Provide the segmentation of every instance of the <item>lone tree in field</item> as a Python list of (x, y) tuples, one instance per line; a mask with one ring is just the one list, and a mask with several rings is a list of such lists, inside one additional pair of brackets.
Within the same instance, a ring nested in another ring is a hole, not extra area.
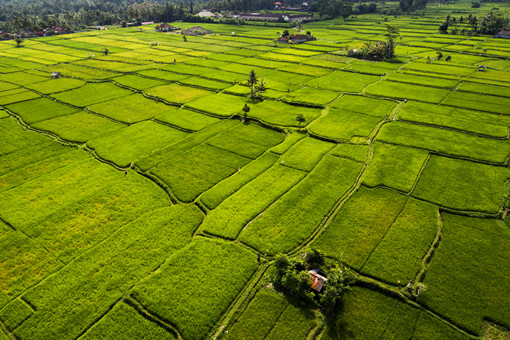
[(297, 122), (298, 120), (299, 125), (299, 129), (301, 129), (301, 123), (302, 123), (306, 122), (306, 118), (303, 113), (298, 113), (296, 117)]
[(109, 49), (108, 48), (104, 48), (103, 52), (105, 56), (107, 56), (109, 52)]
[(393, 58), (394, 56), (395, 43), (394, 42), (396, 38), (400, 35), (399, 32), (399, 28), (396, 26), (388, 24), (386, 24), (387, 34), (386, 32), (385, 36), (387, 39), (387, 50), (384, 57), (387, 60)]
[(20, 37), (16, 37), (14, 40), (16, 43), (16, 47), (23, 47), (23, 45), (22, 45), (24, 40), (22, 40), (24, 39)]
[(243, 115), (243, 122), (246, 122), (247, 118), (247, 114), (250, 110), (250, 107), (246, 104), (245, 104), (242, 110), (243, 110), (244, 114)]
[(253, 99), (254, 99), (255, 93), (256, 88), (255, 88), (258, 82), (258, 77), (255, 72), (254, 70), (251, 70), (249, 74), (249, 76), (247, 80), (250, 87), (251, 93), (250, 98)]

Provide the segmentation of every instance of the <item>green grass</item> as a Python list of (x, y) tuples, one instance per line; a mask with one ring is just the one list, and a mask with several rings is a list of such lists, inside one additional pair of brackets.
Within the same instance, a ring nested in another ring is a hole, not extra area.
[(434, 103), (439, 103), (451, 92), (448, 90), (432, 87), (421, 86), (419, 85), (388, 81), (383, 81), (385, 82), (378, 83), (368, 87), (366, 93), (378, 96), (405, 99), (410, 99)]
[(306, 339), (308, 334), (317, 324), (314, 313), (311, 311), (289, 304), (285, 310), (281, 315), (266, 339), (277, 340), (287, 337), (294, 339)]
[(250, 103), (248, 98), (221, 93), (217, 94), (203, 97), (186, 104), (185, 107), (188, 108), (206, 112), (215, 115), (222, 117), (228, 117), (234, 114), (242, 115), (243, 111), (242, 110), (245, 104)]
[(368, 97), (360, 96), (345, 95), (341, 97), (330, 105), (330, 107), (340, 109), (347, 111), (379, 117), (384, 117), (390, 115), (392, 111), (396, 104), (395, 102), (387, 100), (381, 100)]
[(369, 189), (362, 186), (346, 203), (335, 217), (333, 221), (319, 239), (313, 243), (314, 247), (323, 251), (328, 255), (337, 259), (342, 258), (355, 269), (361, 269), (371, 253), (377, 246), (391, 226), (395, 219), (399, 216), (407, 201), (407, 197), (391, 190), (383, 189)]
[(57, 117), (32, 124), (33, 127), (42, 130), (54, 133), (64, 140), (82, 143), (84, 143), (92, 139), (111, 133), (124, 127), (124, 125), (114, 122), (96, 115), (91, 114), (84, 112), (78, 112), (73, 114)]
[(381, 78), (378, 76), (368, 75), (351, 72), (337, 71), (328, 75), (318, 78), (316, 78), (306, 83), (309, 87), (314, 88), (320, 88), (340, 92), (352, 92), (357, 93), (361, 91), (366, 85), (373, 83)]
[(180, 109), (178, 110), (172, 110), (165, 113), (159, 114), (155, 118), (156, 120), (176, 126), (180, 128), (188, 130), (197, 131), (201, 130), (211, 125), (219, 122), (219, 119), (202, 114), (192, 111), (184, 109)]
[(228, 330), (225, 337), (227, 339), (257, 339), (264, 340), (275, 326), (280, 316), (288, 306), (288, 303), (284, 297), (272, 290), (266, 289), (261, 289), (250, 302), (247, 308), (235, 323)]
[(497, 96), (510, 97), (510, 88), (507, 86), (500, 86), (475, 82), (464, 81), (460, 85), (458, 89), (461, 91), (480, 93), (492, 95)]
[(427, 76), (409, 73), (400, 73), (391, 73), (387, 75), (386, 79), (391, 81), (398, 82), (413, 84), (417, 84), (435, 87), (453, 89), (459, 82), (458, 80)]
[(170, 201), (163, 191), (158, 186), (139, 175), (132, 173), (117, 181), (102, 186), (91, 192), (87, 192), (83, 195), (74, 194), (79, 198), (68, 198), (69, 204), (63, 207), (51, 208), (41, 216), (37, 223), (28, 220), (29, 225), (22, 228), (62, 262), (68, 264), (88, 250), (110, 237), (122, 227), (148, 212), (158, 208), (170, 205)]
[(316, 88), (308, 87), (303, 87), (299, 89), (289, 93), (282, 98), (282, 100), (290, 103), (308, 105), (318, 107), (322, 107), (326, 105), (338, 97), (338, 92), (329, 90), (325, 90)]
[(284, 140), (284, 134), (270, 129), (265, 128), (257, 124), (254, 123), (250, 124), (241, 124), (226, 132), (217, 135), (208, 140), (208, 144), (240, 155), (248, 158), (255, 159), (268, 149), (280, 143)]
[(358, 144), (350, 144), (342, 143), (344, 144), (339, 144), (332, 150), (330, 154), (336, 156), (352, 160), (363, 163), (367, 160), (368, 154), (368, 145)]
[(120, 303), (115, 306), (106, 316), (101, 319), (83, 335), (83, 339), (118, 339), (126, 340), (135, 338), (140, 339), (154, 340), (165, 339), (176, 339), (173, 335), (160, 326), (144, 317), (126, 303)]
[(482, 111), (487, 111), (499, 114), (510, 114), (510, 98), (506, 97), (500, 97), (489, 95), (484, 94), (463, 92), (458, 91), (452, 93), (444, 100), (444, 104), (463, 108), (474, 109)]
[(217, 134), (227, 131), (241, 123), (235, 120), (224, 120), (219, 122), (190, 135), (177, 144), (168, 146), (163, 149), (153, 152), (151, 155), (140, 160), (136, 164), (142, 171), (146, 171), (176, 156), (179, 156), (206, 141)]
[(47, 98), (40, 98), (13, 104), (6, 106), (9, 110), (19, 115), (26, 124), (31, 124), (57, 117), (66, 115), (78, 112), (78, 109), (65, 105), (56, 102)]
[(23, 87), (39, 92), (43, 94), (50, 94), (69, 90), (77, 88), (87, 84), (83, 81), (78, 79), (70, 78), (58, 78), (27, 85)]
[(159, 86), (164, 84), (163, 81), (142, 77), (133, 73), (132, 75), (126, 75), (118, 77), (113, 78), (112, 80), (119, 84), (140, 90), (144, 90), (148, 88)]
[(132, 93), (131, 91), (118, 87), (110, 83), (89, 83), (80, 88), (58, 93), (51, 96), (58, 100), (75, 106), (82, 107), (120, 97), (126, 96)]
[(48, 77), (39, 76), (23, 72), (14, 72), (12, 73), (0, 74), (0, 81), (8, 82), (17, 85), (26, 85), (41, 82), (46, 80), (50, 78), (48, 74)]
[(338, 141), (348, 141), (354, 137), (368, 137), (375, 127), (382, 119), (374, 116), (345, 111), (341, 109), (330, 108), (325, 116), (321, 117), (312, 124), (309, 128), (310, 132), (319, 136)]
[(413, 199), (409, 199), (404, 208), (365, 263), (361, 270), (362, 273), (369, 276), (379, 278), (389, 283), (402, 286), (406, 284), (415, 277), (421, 268), (423, 258), (431, 246), (437, 231), (438, 215), (438, 211), (437, 207), (429, 203)]
[(31, 91), (19, 88), (17, 89), (16, 89), (0, 92), (0, 105), (6, 105), (10, 104), (24, 101), (37, 98), (41, 97), (37, 94)]
[(233, 174), (241, 167), (249, 163), (249, 159), (231, 152), (209, 145), (200, 145), (182, 154), (176, 156), (158, 165), (150, 171), (169, 186), (172, 192), (181, 200), (187, 202), (193, 201), (198, 195), (210, 188), (220, 181)]
[[(19, 231), (12, 231), (0, 237), (0, 246), (2, 250), (0, 253), (0, 267), (2, 274), (2, 280), (0, 286), (0, 308), (2, 308), (9, 302), (24, 292), (25, 290), (38, 283), (46, 277), (59, 269), (62, 265), (58, 260), (53, 257), (51, 253), (46, 250), (31, 238)], [(14, 327), (19, 325), (27, 314), (26, 310), (19, 310), (20, 306), (16, 307), (18, 303), (14, 302), (14, 306), (8, 307), (0, 312), (0, 319), (9, 326)], [(12, 316), (11, 312), (16, 314)], [(17, 309), (14, 313), (13, 309)]]
[(10, 117), (0, 120), (0, 132), (2, 135), (2, 139), (0, 139), (0, 156), (6, 155), (38, 144), (48, 143), (48, 139), (36, 133), (24, 129), (19, 126), (14, 118)]
[(455, 209), (492, 213), (496, 213), (502, 205), (505, 194), (506, 196), (505, 182), (510, 177), (510, 173), (506, 167), (500, 167), (454, 159), (436, 156), (432, 156), (429, 160), (421, 175), (415, 190), (414, 189), (413, 196), (445, 206)]
[(207, 215), (201, 230), (207, 233), (221, 236), (225, 238), (235, 239), (246, 224), (252, 220), (282, 195), (290, 189), (304, 177), (306, 173), (302, 171), (280, 165), (275, 165), (247, 184), (225, 200)]
[(52, 338), (62, 333), (75, 338), (86, 330), (111, 308), (113, 304), (131, 289), (133, 285), (156, 269), (167, 258), (190, 242), (193, 231), (201, 221), (202, 215), (196, 207), (182, 205), (155, 210), (147, 214), (127, 225), (106, 241), (95, 247), (77, 259), (53, 276), (23, 295), (36, 309), (34, 315), (15, 330), (15, 336), (36, 339)]
[(198, 98), (212, 94), (212, 92), (205, 90), (181, 85), (177, 84), (170, 84), (168, 85), (163, 85), (147, 89), (144, 92), (150, 95), (158, 97), (172, 103), (183, 104), (194, 100)]
[(503, 282), (510, 272), (509, 249), (510, 232), (506, 226), (504, 228), (497, 220), (471, 218), (443, 213), (443, 239), (430, 265), (424, 282), (429, 289), (421, 294), (418, 301), (438, 312), (470, 332), (477, 335), (482, 335), (485, 324), (484, 320), (490, 320), (507, 328), (510, 324), (510, 315), (507, 307), (510, 302)]
[(411, 121), (415, 122), (447, 127), (461, 130), (503, 138), (508, 136), (508, 126), (510, 126), (510, 116), (506, 115), (496, 115), (484, 113), (477, 111), (450, 106), (442, 105), (436, 105), (413, 101), (408, 101), (398, 115), (399, 120)]
[(269, 152), (264, 154), (252, 162), (251, 162), (233, 175), (220, 182), (204, 193), (200, 196), (200, 200), (210, 209), (214, 209), (224, 200), (231, 195), (235, 193), (243, 186), (256, 178), (273, 165), (278, 160), (279, 156), (271, 152)]
[(445, 154), (459, 157), (504, 164), (510, 151), (510, 147), (507, 147), (507, 143), (501, 140), (497, 140), (470, 135), (448, 130), (412, 124), (398, 121), (383, 125), (376, 139), (382, 141), (394, 144), (410, 146), (437, 152)]
[(151, 311), (174, 324), (182, 335), (186, 338), (193, 339), (205, 338), (215, 323), (226, 310), (250, 278), (257, 267), (256, 256), (247, 250), (234, 244), (212, 239), (198, 238), (174, 256), (155, 273), (143, 282), (135, 287), (131, 294), (135, 299), (139, 301)]
[(88, 141), (87, 145), (91, 148), (102, 158), (111, 161), (121, 167), (126, 167), (143, 157), (148, 155), (155, 150), (163, 148), (168, 145), (176, 142), (189, 135), (182, 131), (150, 121), (137, 123), (102, 137)]
[(252, 108), (248, 114), (248, 118), (253, 117), (267, 123), (276, 125), (298, 127), (299, 123), (296, 119), (297, 115), (301, 113), (305, 116), (306, 120), (302, 125), (303, 127), (320, 116), (322, 110), (315, 108), (311, 108), (292, 105), (280, 102), (278, 101), (267, 100), (249, 107)]
[(301, 244), (314, 230), (337, 201), (353, 186), (361, 168), (360, 164), (349, 160), (327, 155), (315, 168), (312, 172), (286, 194), (279, 199), (258, 217), (241, 233), (240, 240), (245, 243), (264, 253), (273, 254), (287, 252)]
[(135, 94), (92, 105), (87, 108), (92, 111), (122, 122), (129, 123), (134, 123), (153, 118), (155, 116), (175, 111), (177, 108), (173, 106), (166, 105), (162, 103), (146, 98), (140, 94)]
[(324, 155), (330, 151), (334, 147), (333, 143), (326, 142), (312, 138), (304, 138), (292, 146), (282, 159), (285, 163), (285, 165), (305, 171), (311, 171)]
[(0, 319), (11, 332), (28, 318), (33, 315), (34, 311), (24, 302), (20, 299), (15, 299), (4, 308), (0, 310)]
[(412, 190), (415, 182), (418, 178), (422, 167), (428, 158), (428, 152), (424, 150), (382, 143), (376, 143), (374, 147), (374, 156), (364, 174), (363, 179), (363, 183), (370, 187), (381, 186), (386, 186), (404, 192), (408, 192)]
[(377, 292), (362, 288), (356, 287), (345, 295), (342, 310), (331, 325), (327, 329), (323, 339), (329, 340), (338, 339), (408, 339), (412, 338), (414, 329), (413, 325), (420, 314), (420, 310), (400, 301), (396, 300)]

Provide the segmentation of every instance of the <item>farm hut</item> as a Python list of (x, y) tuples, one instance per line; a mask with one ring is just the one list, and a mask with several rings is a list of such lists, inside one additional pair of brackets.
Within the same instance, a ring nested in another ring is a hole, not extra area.
[(60, 72), (56, 71), (51, 73), (51, 78), (54, 79), (60, 78), (63, 75)]
[(204, 18), (212, 18), (216, 17), (216, 15), (210, 11), (204, 10), (200, 12), (196, 15), (199, 17)]
[(320, 269), (313, 269), (309, 271), (309, 273), (312, 277), (313, 281), (311, 285), (312, 289), (320, 293), (322, 289), (324, 284), (327, 280), (327, 278), (320, 273)]
[(478, 66), (478, 71), (485, 71), (487, 67), (485, 65), (482, 65)]
[(174, 31), (178, 29), (178, 28), (166, 23), (162, 23), (164, 24), (158, 25), (155, 28), (157, 31), (164, 32)]
[(285, 44), (289, 43), (289, 38), (282, 36), (278, 38), (277, 41), (278, 43)]
[(501, 31), (494, 35), (495, 38), (497, 38), (510, 39), (510, 31)]
[(181, 31), (181, 34), (184, 35), (190, 35), (194, 36), (201, 35), (210, 34), (214, 32), (211, 30), (207, 30), (199, 26), (194, 26), (196, 27), (189, 28)]

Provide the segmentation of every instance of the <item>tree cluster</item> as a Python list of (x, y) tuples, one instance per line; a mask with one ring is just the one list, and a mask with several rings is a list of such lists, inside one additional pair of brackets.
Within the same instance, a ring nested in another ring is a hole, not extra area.
[(353, 12), (353, 7), (352, 3), (348, 3), (341, 0), (319, 0), (312, 3), (310, 7), (310, 12), (318, 12), (321, 17), (330, 19), (335, 18), (341, 16), (345, 19), (350, 16)]
[(401, 12), (406, 12), (408, 13), (412, 11), (420, 10), (421, 9), (425, 9), (427, 4), (428, 0), (400, 0), (399, 4), (399, 8), (403, 11)]
[(387, 29), (387, 33), (385, 35), (387, 41), (381, 41), (367, 42), (363, 45), (361, 49), (354, 49), (349, 51), (348, 54), (349, 57), (353, 57), (361, 59), (374, 60), (391, 60), (394, 56), (395, 40), (399, 35), (399, 29), (395, 26), (386, 24)]
[(440, 33), (448, 34), (448, 29), (451, 34), (473, 35), (474, 34), (488, 34), (492, 35), (508, 28), (510, 24), (510, 20), (499, 13), (490, 12), (490, 13), (482, 17), (478, 17), (470, 14), (466, 17), (462, 17), (458, 18), (447, 15), (445, 19), (438, 28)]
[[(323, 253), (318, 250), (313, 249), (306, 254), (305, 259), (297, 258), (291, 258), (286, 255), (278, 255), (275, 260), (274, 269), (270, 277), (272, 283), (276, 290), (280, 291), (298, 301), (304, 305), (313, 306), (319, 304), (322, 308), (325, 314), (333, 313), (336, 306), (342, 295), (349, 287), (350, 278), (347, 274), (345, 265), (341, 262), (339, 266), (326, 266), (326, 259)], [(307, 270), (321, 268), (327, 273), (327, 279), (322, 290), (321, 294), (317, 296), (311, 289), (312, 277)]]

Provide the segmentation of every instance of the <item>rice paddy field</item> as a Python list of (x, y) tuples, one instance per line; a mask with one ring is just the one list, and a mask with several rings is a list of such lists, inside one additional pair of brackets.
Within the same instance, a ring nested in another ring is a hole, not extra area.
[[(217, 24), (203, 24), (215, 33), (183, 39), (180, 34), (156, 32), (152, 25), (135, 28), (116, 28), (27, 40), (21, 49), (12, 41), (0, 41), (0, 339), (481, 339), (510, 339), (510, 203), (508, 199), (510, 184), (510, 41), (489, 36), (440, 35), (437, 29), (447, 13), (457, 16), (484, 12), (497, 6), (502, 13), (510, 13), (508, 2), (486, 3), (479, 9), (471, 9), (469, 0), (448, 4), (431, 3), (424, 13), (396, 17), (377, 14), (304, 24), (318, 40), (297, 45), (274, 45), (279, 27)], [(333, 317), (325, 318), (318, 310), (307, 310), (274, 290), (267, 279), (277, 253), (298, 257), (311, 249), (320, 249), (333, 264), (343, 260), (356, 279)], [(346, 51), (368, 41), (384, 40), (386, 22), (401, 28), (394, 59), (387, 63), (348, 58)], [(265, 84), (265, 90), (251, 100), (247, 78), (252, 69)], [(407, 284), (427, 287), (418, 297), (407, 294)], [(437, 60), (437, 52), (452, 58)], [(61, 77), (53, 80), (50, 73), (61, 72)], [(186, 29), (193, 24), (177, 23)]]

